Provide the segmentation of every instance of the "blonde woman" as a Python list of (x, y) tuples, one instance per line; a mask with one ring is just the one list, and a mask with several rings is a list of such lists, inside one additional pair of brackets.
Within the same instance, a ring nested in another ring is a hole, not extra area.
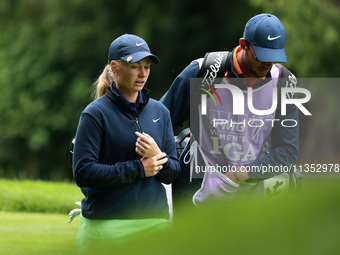
[(171, 184), (178, 175), (180, 170), (169, 112), (162, 104), (155, 100), (149, 98), (149, 92), (145, 87), (150, 71), (151, 62), (159, 64), (159, 58), (151, 53), (147, 43), (140, 37), (129, 34), (124, 34), (113, 41), (110, 46), (108, 57), (109, 63), (95, 84), (96, 86), (97, 99), (88, 105), (81, 115), (76, 135), (73, 160), (73, 171), (75, 180), (85, 196), (81, 204), (81, 216), (77, 242), (80, 247), (86, 250), (87, 244), (104, 242), (108, 240), (117, 241), (138, 232), (161, 228), (168, 224), (169, 212), (165, 188), (162, 183)]

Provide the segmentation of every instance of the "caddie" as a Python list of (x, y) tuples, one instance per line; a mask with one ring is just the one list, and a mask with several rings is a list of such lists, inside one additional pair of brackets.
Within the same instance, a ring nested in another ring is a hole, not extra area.
[[(279, 175), (281, 171), (262, 171), (266, 169), (274, 169), (275, 165), (281, 169), (288, 169), (295, 164), (298, 154), (298, 109), (295, 104), (286, 104), (285, 115), (280, 108), (280, 98), (272, 113), (264, 115), (254, 113), (254, 108), (263, 112), (273, 106), (273, 89), (277, 89), (279, 95), (282, 87), (296, 87), (297, 81), (294, 75), (286, 68), (276, 62), (287, 62), (285, 47), (286, 33), (284, 26), (276, 16), (266, 13), (253, 16), (245, 25), (243, 37), (239, 39), (239, 45), (230, 52), (216, 53), (210, 67), (205, 68), (208, 56), (204, 58), (193, 61), (176, 77), (168, 91), (161, 97), (161, 102), (169, 109), (175, 134), (181, 130), (185, 121), (189, 120), (189, 126), (195, 141), (190, 143), (183, 152), (180, 158), (182, 170), (181, 174), (173, 184), (174, 210), (178, 201), (192, 203), (199, 205), (209, 199), (219, 199), (230, 198), (242, 190), (254, 191), (258, 183), (264, 180)], [(232, 84), (237, 91), (241, 91), (242, 99), (246, 103), (241, 115), (234, 114), (232, 95), (230, 89), (217, 88), (213, 80), (216, 76), (221, 78), (217, 82), (224, 84)], [(192, 78), (201, 78), (200, 90), (205, 92), (206, 112), (195, 112), (192, 108), (197, 106), (190, 96), (193, 92), (191, 86)], [(206, 170), (203, 178), (195, 178), (195, 170), (194, 161), (198, 162), (196, 152), (201, 158), (200, 169), (211, 169), (215, 166), (232, 166), (231, 171), (222, 172), (216, 171), (212, 174)], [(219, 125), (213, 126), (213, 119), (227, 120)], [(252, 101), (250, 105), (247, 95), (250, 90), (252, 94)], [(286, 95), (296, 99), (296, 94), (292, 93)], [(230, 125), (234, 120), (235, 126)], [(193, 111), (197, 115), (192, 117)], [(257, 122), (251, 122), (255, 118)]]

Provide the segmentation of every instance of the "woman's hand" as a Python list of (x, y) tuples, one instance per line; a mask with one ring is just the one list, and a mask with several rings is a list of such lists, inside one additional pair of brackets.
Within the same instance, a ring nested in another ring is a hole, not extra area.
[(163, 167), (162, 165), (166, 163), (168, 160), (167, 156), (166, 158), (166, 153), (162, 152), (150, 158), (148, 158), (144, 157), (140, 159), (143, 165), (146, 177), (150, 177), (156, 175), (159, 171), (163, 169)]
[(147, 158), (152, 157), (162, 152), (159, 148), (157, 144), (153, 138), (149, 135), (145, 133), (136, 132), (134, 133), (138, 136), (136, 144), (136, 152), (141, 156)]

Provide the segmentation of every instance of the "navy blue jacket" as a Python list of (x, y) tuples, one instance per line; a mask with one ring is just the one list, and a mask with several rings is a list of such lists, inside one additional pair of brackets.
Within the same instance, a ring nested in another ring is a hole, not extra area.
[[(280, 123), (282, 119), (292, 119), (298, 121), (298, 108), (292, 104), (287, 105), (287, 115), (281, 116), (280, 103), (276, 112), (276, 119), (280, 119), (279, 124), (274, 124), (271, 135), (271, 152), (261, 159), (248, 164), (248, 166), (255, 166), (259, 167), (264, 166), (290, 166), (295, 164), (298, 154), (298, 147), (299, 133), (298, 126), (290, 128), (283, 127)], [(160, 100), (170, 111), (174, 131), (177, 133), (182, 127), (184, 121), (189, 120), (190, 108), (190, 79), (198, 77), (200, 67), (198, 61), (192, 61), (176, 78), (173, 82), (170, 88)], [(296, 80), (294, 75), (287, 69), (281, 65), (276, 65), (280, 70), (281, 86), (292, 86), (291, 82)], [(173, 185), (173, 192), (176, 192), (176, 188), (180, 189), (185, 186), (190, 186), (189, 178), (189, 174), (182, 163), (182, 171), (180, 176)], [(233, 65), (232, 56), (227, 64), (228, 78), (234, 78), (234, 80), (240, 88), (246, 90), (246, 88), (243, 83), (234, 71)], [(249, 172), (250, 181), (256, 182), (276, 175), (279, 173), (269, 173)], [(268, 72), (266, 79), (255, 85), (254, 89), (263, 85), (271, 78), (270, 72)], [(197, 180), (193, 180), (193, 184), (197, 185)]]
[[(145, 89), (141, 90), (136, 104), (128, 102), (112, 83), (106, 94), (88, 105), (81, 115), (76, 135), (73, 160), (73, 169), (75, 181), (85, 195), (81, 206), (83, 216), (89, 219), (162, 218), (169, 218), (165, 187), (161, 183), (172, 183), (179, 174), (180, 170), (169, 112), (165, 106), (149, 97), (149, 92)], [(154, 177), (145, 177), (144, 169), (139, 156), (135, 151), (137, 137), (135, 131), (144, 132), (152, 136), (161, 150), (166, 153), (169, 160), (163, 165), (163, 169)]]

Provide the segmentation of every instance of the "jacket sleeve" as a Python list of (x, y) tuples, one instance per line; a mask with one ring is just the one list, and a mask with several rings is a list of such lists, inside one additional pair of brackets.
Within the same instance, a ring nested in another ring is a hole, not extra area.
[(193, 61), (176, 77), (169, 89), (163, 96), (160, 100), (161, 104), (162, 103), (169, 109), (173, 128), (175, 134), (181, 130), (183, 123), (189, 119), (190, 109), (190, 78), (196, 78), (198, 74), (199, 70), (199, 65), (197, 61)]
[(180, 165), (179, 160), (177, 156), (176, 145), (170, 118), (170, 114), (168, 110), (166, 109), (165, 108), (167, 117), (166, 120), (166, 127), (163, 132), (164, 132), (164, 140), (162, 143), (162, 151), (166, 153), (168, 158), (168, 161), (163, 165), (163, 169), (156, 175), (156, 178), (160, 181), (166, 184), (169, 184), (173, 182), (178, 176), (180, 172)]
[[(288, 104), (286, 107), (286, 115), (282, 115), (280, 104), (279, 105), (276, 111), (276, 119), (279, 119), (275, 123), (271, 135), (271, 151), (261, 159), (253, 162), (247, 165), (250, 172), (249, 171), (250, 182), (255, 181), (259, 181), (263, 179), (269, 178), (282, 173), (282, 172), (293, 171), (298, 155), (299, 134), (298, 115), (298, 108), (293, 104)], [(295, 76), (285, 69), (286, 77), (283, 77), (280, 81), (282, 85), (281, 87), (285, 87), (286, 85), (296, 87), (297, 82)], [(271, 171), (274, 167), (283, 171)], [(296, 92), (293, 98), (297, 98)]]
[(126, 184), (133, 183), (145, 176), (143, 166), (139, 159), (122, 162), (118, 162), (112, 165), (99, 163), (99, 157), (101, 145), (102, 133), (102, 128), (100, 122), (94, 119), (91, 115), (82, 113), (76, 135), (73, 158), (73, 174), (76, 182), (79, 187), (85, 187), (108, 188), (119, 186)]

